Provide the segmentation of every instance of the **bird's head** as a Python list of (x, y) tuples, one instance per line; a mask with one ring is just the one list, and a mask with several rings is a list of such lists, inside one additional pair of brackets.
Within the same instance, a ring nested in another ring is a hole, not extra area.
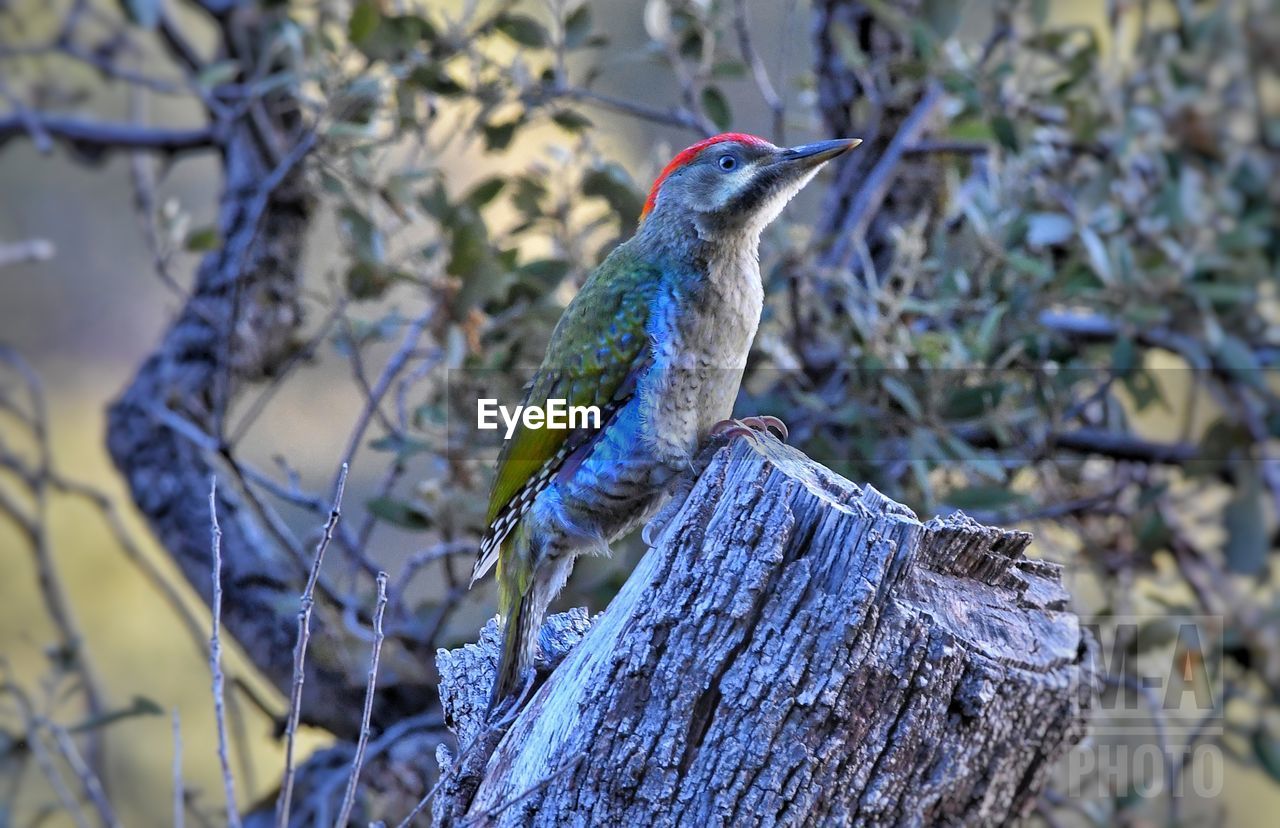
[(823, 164), (858, 145), (861, 139), (843, 139), (824, 141), (783, 149), (757, 136), (740, 133), (724, 133), (701, 141), (678, 153), (657, 178), (641, 213), (641, 220), (646, 224), (679, 225), (691, 221), (694, 229), (704, 238), (757, 234), (778, 215), (789, 200), (812, 178)]

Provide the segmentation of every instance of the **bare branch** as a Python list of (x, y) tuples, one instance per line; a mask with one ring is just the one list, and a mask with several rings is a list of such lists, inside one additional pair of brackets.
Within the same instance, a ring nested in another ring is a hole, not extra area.
[[(163, 249), (156, 221), (155, 175), (152, 166), (152, 160), (145, 151), (135, 150), (129, 153), (130, 171), (134, 192), (134, 204), (145, 242), (152, 255), (153, 265), (162, 282), (177, 296), (183, 296), (185, 292), (170, 271), (171, 252)], [(130, 116), (134, 121), (142, 122), (145, 112), (144, 94), (139, 90), (133, 90), (129, 97)]]
[(368, 676), (368, 681), (361, 722), (361, 726), (350, 775), (338, 819), (335, 824), (336, 828), (344, 828), (348, 824), (364, 759), (370, 733), (372, 712), (380, 654), (384, 638), (383, 619), (387, 603), (387, 573), (379, 572), (377, 576), (377, 601), (373, 618), (374, 639)]
[[(351, 362), (357, 383), (365, 394), (365, 404), (351, 432), (341, 460), (343, 466), (351, 463), (373, 418), (378, 417), (390, 433), (398, 433), (398, 427), (382, 413), (381, 406), (396, 380), (413, 356), (419, 341), (439, 310), (439, 306), (433, 304), (409, 323), (399, 346), (388, 360), (375, 384), (371, 388), (365, 378), (358, 350), (353, 347)], [(375, 522), (375, 516), (368, 515), (357, 534), (354, 547), (350, 550), (354, 556), (359, 554), (366, 546)], [(393, 465), (384, 484), (384, 495), (402, 471)]]
[(27, 742), (37, 763), (52, 787), (62, 806), (62, 810), (70, 816), (78, 828), (88, 828), (88, 823), (83, 810), (66, 783), (41, 739), (37, 728), (33, 726), (28, 730)]
[(773, 140), (782, 141), (785, 127), (785, 102), (778, 94), (769, 77), (768, 72), (753, 43), (746, 5), (746, 0), (734, 0), (734, 23), (741, 53), (751, 72), (762, 99), (773, 115)]
[(191, 72), (197, 72), (204, 67), (205, 63), (188, 39), (186, 35), (174, 20), (169, 10), (161, 5), (158, 26), (159, 35), (170, 53), (185, 69)]
[(686, 108), (662, 109), (581, 87), (563, 86), (551, 90), (551, 97), (561, 97), (597, 105), (603, 108), (656, 123), (669, 125), (689, 130), (704, 136), (713, 134), (717, 131), (714, 125), (704, 117), (700, 117)]
[(16, 136), (31, 135), (37, 139), (42, 134), (86, 152), (97, 152), (132, 149), (176, 153), (207, 149), (215, 146), (218, 142), (214, 130), (209, 127), (189, 129), (166, 129), (88, 120), (66, 116), (32, 114), (27, 117), (17, 114), (10, 114), (0, 118), (0, 147)]
[(173, 785), (173, 828), (183, 828), (185, 813), (185, 795), (182, 765), (182, 755), (183, 751), (179, 710), (175, 707), (172, 714), (172, 729), (173, 751), (172, 771)]
[[(1109, 457), (1113, 459), (1158, 464), (1185, 465), (1197, 459), (1210, 459), (1201, 457), (1196, 446), (1185, 443), (1152, 441), (1131, 434), (1110, 431), (1102, 428), (1081, 428), (1070, 431), (1052, 434), (1047, 437), (1043, 451), (1047, 453), (1050, 447)], [(953, 429), (954, 434), (976, 447), (987, 448), (999, 447), (1000, 441), (992, 431), (982, 426), (964, 426)]]
[(120, 824), (107, 798), (99, 778), (84, 760), (71, 737), (64, 728), (51, 721), (47, 725), (64, 759), (81, 782), (85, 792), (97, 811), (102, 822), (109, 828), (119, 828)]
[(276, 825), (280, 828), (287, 828), (296, 772), (294, 754), (295, 740), (301, 709), (302, 691), (305, 678), (305, 656), (310, 637), (311, 616), (314, 603), (314, 594), (325, 552), (332, 538), (341, 513), (341, 504), (349, 468), (344, 462), (337, 479), (332, 507), (321, 538), (318, 543), (315, 556), (307, 582), (301, 597), (301, 606), (298, 616), (298, 635), (294, 653), (294, 669), (286, 731), (286, 762), (283, 782), (277, 803)]
[[(17, 372), (26, 388), (31, 410), (25, 416), (26, 426), (30, 429), (38, 455), (35, 469), (26, 475), (23, 481), (29, 490), (34, 505), (30, 513), (24, 520), (22, 511), (6, 501), (2, 506), (3, 511), (10, 513), (28, 538), (34, 560), (39, 591), (45, 609), (58, 632), (62, 645), (73, 658), (74, 669), (81, 676), (86, 706), (90, 717), (102, 716), (104, 708), (101, 686), (84, 647), (81, 633), (55, 561), (47, 527), (48, 492), (53, 471), (53, 458), (48, 427), (47, 407), (41, 382), (35, 371), (25, 359), (12, 348), (0, 344), (0, 362), (8, 363)], [(90, 764), (101, 772), (102, 766), (102, 749), (100, 737), (93, 735), (89, 744)], [(6, 456), (2, 467), (17, 468)]]
[(857, 192), (842, 220), (830, 252), (830, 260), (843, 268), (848, 267), (856, 250), (856, 246), (864, 237), (896, 177), (899, 165), (908, 148), (916, 144), (928, 121), (941, 99), (942, 89), (936, 82), (930, 82), (920, 99), (894, 136)]
[(210, 664), (213, 677), (213, 689), (219, 758), (226, 802), (228, 826), (239, 828), (241, 824), (235, 796), (234, 783), (230, 765), (227, 740), (224, 692), (224, 678), (221, 665), (221, 641), (220, 636), (222, 593), (221, 576), (221, 530), (217, 518), (216, 477), (211, 477), (209, 500), (211, 531), (212, 569), (213, 588), (211, 605), (212, 615), (212, 634), (210, 640)]
[(21, 714), (24, 728), (24, 741), (35, 760), (38, 767), (48, 781), (64, 812), (69, 816), (78, 828), (88, 828), (88, 823), (80, 803), (70, 790), (43, 742), (40, 731), (40, 723), (30, 699), (24, 690), (9, 679), (8, 660), (0, 656), (0, 667), (4, 672), (4, 678), (0, 682), (0, 692), (12, 696)]

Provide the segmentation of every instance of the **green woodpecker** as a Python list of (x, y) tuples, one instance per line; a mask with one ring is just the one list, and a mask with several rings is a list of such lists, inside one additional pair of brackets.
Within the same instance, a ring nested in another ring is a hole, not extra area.
[(654, 516), (675, 477), (687, 468), (701, 443), (730, 416), (762, 310), (763, 286), (758, 263), (759, 234), (824, 164), (860, 143), (857, 139), (832, 140), (783, 149), (750, 134), (726, 133), (702, 141), (677, 154), (652, 185), (636, 235), (618, 247), (595, 269), (558, 321), (542, 363), (526, 393), (525, 404), (543, 407), (552, 399), (600, 409), (600, 429), (519, 428), (502, 447), (489, 504), (488, 526), (472, 576), (473, 584), (496, 563), (500, 610), (505, 619), (505, 637), (490, 709), (520, 689), (524, 672), (534, 663), (537, 637), (549, 603), (564, 585), (576, 556), (585, 552), (608, 553), (608, 543)]

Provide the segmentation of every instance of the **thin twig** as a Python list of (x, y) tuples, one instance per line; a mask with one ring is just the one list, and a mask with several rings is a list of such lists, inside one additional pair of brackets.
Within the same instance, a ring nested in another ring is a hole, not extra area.
[[(53, 474), (53, 457), (49, 431), (47, 406), (41, 381), (33, 367), (12, 348), (0, 345), (0, 361), (8, 362), (20, 376), (26, 387), (31, 409), (29, 415), (22, 415), (35, 443), (38, 457), (34, 471), (25, 478), (33, 503), (33, 514), (25, 521), (21, 519), (22, 512), (14, 505), (5, 504), (3, 511), (10, 512), (28, 537), (34, 559), (38, 587), (43, 604), (62, 640), (62, 645), (73, 658), (72, 664), (81, 677), (87, 711), (90, 718), (102, 716), (105, 707), (100, 684), (84, 646), (84, 641), (54, 559), (48, 528), (48, 492)], [(90, 765), (101, 773), (103, 765), (101, 737), (92, 733), (89, 744)]]
[(734, 23), (743, 60), (748, 66), (761, 97), (773, 116), (773, 140), (782, 141), (785, 124), (785, 102), (777, 93), (762, 59), (754, 46), (746, 6), (746, 0), (734, 0)]
[(62, 806), (62, 810), (71, 817), (77, 828), (88, 828), (88, 821), (80, 804), (70, 790), (42, 741), (37, 728), (33, 722), (28, 730), (26, 742), (41, 770), (49, 782)]
[(519, 794), (493, 808), (483, 811), (468, 818), (460, 824), (458, 828), (464, 828), (484, 820), (490, 820), (545, 788), (557, 779), (578, 766), (587, 755), (583, 753), (565, 762), (558, 768)]
[(183, 828), (185, 812), (185, 798), (182, 755), (183, 750), (179, 712), (175, 706), (172, 716), (172, 730), (173, 752), (172, 770), (173, 788), (173, 828)]
[[(351, 432), (341, 459), (343, 470), (352, 462), (372, 419), (376, 416), (381, 417), (381, 403), (391, 388), (395, 379), (407, 364), (423, 334), (440, 307), (434, 304), (408, 324), (400, 345), (388, 361), (374, 386), (367, 389), (365, 404)], [(352, 366), (359, 367), (359, 360), (355, 359)], [(394, 426), (387, 423), (389, 430), (394, 430)], [(339, 475), (345, 475), (345, 471), (341, 471)]]
[(103, 824), (111, 828), (119, 828), (120, 823), (109, 802), (99, 778), (84, 760), (76, 746), (73, 739), (64, 728), (52, 722), (47, 722), (47, 727), (54, 737), (56, 743), (64, 759), (80, 781), (85, 793), (96, 809)]
[(262, 230), (262, 219), (275, 192), (304, 160), (318, 141), (315, 131), (309, 129), (262, 181), (247, 204), (240, 226), (249, 230), (231, 234), (223, 251), (224, 261), (234, 263), (234, 267), (207, 286), (208, 291), (230, 286), (234, 300), (227, 315), (226, 327), (221, 336), (218, 363), (222, 368), (215, 373), (212, 391), (213, 401), (213, 431), (220, 446), (225, 443), (225, 419), (231, 395), (232, 347), (237, 338), (235, 328), (238, 323), (243, 275), (248, 265), (253, 246)]
[[(515, 721), (531, 694), (536, 682), (532, 676), (525, 682), (519, 695), (498, 711), (503, 714), (498, 719), (488, 722), (481, 731), (474, 736), (466, 748), (462, 749), (454, 761), (452, 767), (456, 770), (464, 767), (465, 761), (482, 745), (488, 741), (488, 737), (497, 731), (504, 730)], [(419, 801), (408, 815), (398, 824), (395, 828), (408, 828), (416, 817), (425, 809), (448, 778), (448, 774), (442, 773), (437, 781)]]
[[(442, 715), (437, 711), (400, 720), (386, 728), (377, 738), (370, 741), (365, 754), (365, 765), (371, 763), (394, 749), (398, 749), (421, 732), (421, 738), (426, 739), (428, 733), (440, 738), (445, 734)], [(306, 824), (327, 822), (328, 804), (337, 790), (345, 786), (349, 778), (349, 769), (343, 766), (337, 766), (319, 775), (305, 800), (299, 803), (299, 808), (295, 815), (299, 823)]]
[(370, 733), (370, 727), (380, 654), (384, 639), (383, 619), (387, 603), (387, 573), (379, 572), (376, 579), (377, 589), (377, 599), (373, 619), (374, 638), (360, 730), (350, 775), (344, 796), (338, 819), (335, 824), (339, 828), (344, 828), (348, 823), (355, 798), (356, 791)]
[[(170, 252), (163, 249), (156, 221), (156, 205), (154, 173), (149, 167), (150, 157), (142, 150), (132, 150), (129, 155), (129, 169), (134, 192), (134, 205), (142, 232), (144, 241), (151, 254), (153, 267), (164, 285), (180, 298), (186, 294), (170, 270)], [(133, 89), (129, 97), (130, 118), (136, 122), (142, 122), (147, 114), (142, 91)]]
[(662, 109), (581, 87), (565, 86), (554, 88), (549, 92), (552, 97), (561, 97), (597, 105), (603, 108), (659, 124), (665, 124), (689, 130), (705, 136), (717, 132), (716, 127), (704, 116), (700, 116), (685, 108)]
[(396, 580), (397, 585), (392, 592), (392, 602), (402, 613), (405, 611), (404, 598), (406, 590), (421, 568), (433, 562), (442, 560), (452, 555), (465, 554), (474, 554), (475, 541), (470, 539), (443, 541), (414, 553), (407, 559)]
[(314, 604), (314, 594), (325, 552), (331, 540), (341, 513), (341, 504), (349, 467), (344, 463), (337, 478), (332, 506), (321, 538), (318, 543), (315, 556), (306, 585), (302, 594), (298, 616), (298, 636), (294, 652), (294, 665), (286, 732), (286, 754), (284, 779), (277, 802), (276, 821), (277, 828), (287, 828), (296, 772), (294, 754), (296, 733), (300, 716), (302, 695), (305, 673), (305, 656), (310, 637), (311, 615)]
[(848, 267), (855, 252), (857, 243), (862, 240), (881, 206), (896, 176), (901, 161), (908, 148), (917, 144), (930, 116), (940, 101), (942, 93), (940, 85), (931, 81), (915, 106), (905, 119), (855, 195), (839, 227), (837, 238), (831, 252), (831, 260), (842, 268)]
[(222, 594), (221, 573), (221, 530), (217, 519), (216, 476), (211, 476), (209, 500), (211, 531), (212, 568), (213, 590), (211, 605), (212, 613), (212, 634), (210, 640), (210, 664), (213, 677), (213, 689), (218, 747), (227, 811), (227, 823), (234, 828), (238, 828), (241, 824), (236, 802), (233, 778), (230, 765), (226, 725), (224, 693), (224, 677), (221, 665), (222, 652), (220, 635)]
[(37, 113), (32, 110), (20, 99), (11, 93), (0, 75), (0, 96), (7, 100), (10, 104), (14, 113), (14, 119), (27, 134), (40, 154), (47, 154), (52, 151), (54, 144), (53, 140), (42, 123)]

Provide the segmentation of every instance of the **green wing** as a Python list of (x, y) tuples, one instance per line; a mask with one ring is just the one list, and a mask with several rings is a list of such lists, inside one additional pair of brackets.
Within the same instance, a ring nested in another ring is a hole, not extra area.
[[(637, 374), (649, 358), (647, 327), (651, 301), (658, 285), (658, 270), (635, 261), (623, 246), (615, 250), (593, 273), (564, 312), (553, 333), (544, 360), (531, 383), (523, 404), (544, 406), (549, 399), (565, 399), (569, 406), (597, 406), (601, 412), (601, 428), (605, 427), (614, 409), (629, 397)], [(473, 573), (473, 583), (493, 565), (503, 540), (536, 496), (551, 480), (568, 455), (595, 431), (561, 429), (527, 429), (522, 422), (500, 453), (487, 516), (488, 526)]]

